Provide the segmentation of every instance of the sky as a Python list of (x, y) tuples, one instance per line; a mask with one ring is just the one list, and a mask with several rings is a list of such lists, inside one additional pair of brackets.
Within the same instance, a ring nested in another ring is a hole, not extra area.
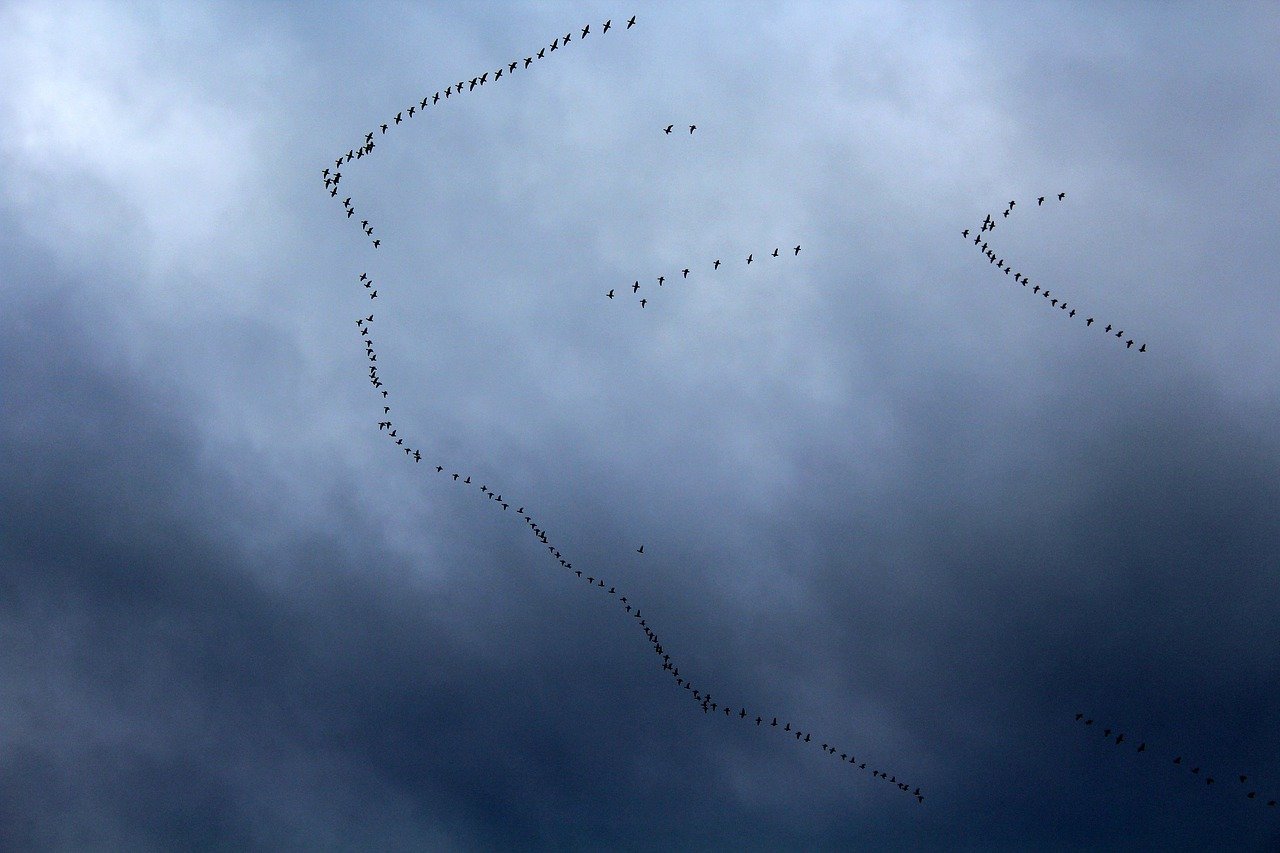
[[(1280, 678), (1280, 336), (1276, 336), (1280, 5), (1260, 3), (58, 3), (0, 5), (0, 849), (1165, 850), (1280, 848)], [(420, 98), (514, 61), (519, 69), (379, 130)], [(624, 593), (686, 679), (736, 715), (708, 713), (662, 666)], [(331, 198), (321, 172), (374, 131), (375, 150), (342, 166), (341, 193)], [(809, 744), (735, 714), (739, 708), (813, 734)], [(355, 321), (370, 313), (382, 399)], [(522, 60), (569, 31), (575, 38), (525, 69)], [(386, 417), (422, 461), (415, 464), (378, 424)], [(560, 559), (618, 591), (586, 586)]]

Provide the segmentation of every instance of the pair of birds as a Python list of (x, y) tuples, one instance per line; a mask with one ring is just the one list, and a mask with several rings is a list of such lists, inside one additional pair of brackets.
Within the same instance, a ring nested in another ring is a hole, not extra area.
[[(674, 126), (673, 124), (664, 127), (664, 133), (668, 135), (672, 133)], [(697, 127), (696, 125), (689, 125), (689, 133), (693, 134)]]

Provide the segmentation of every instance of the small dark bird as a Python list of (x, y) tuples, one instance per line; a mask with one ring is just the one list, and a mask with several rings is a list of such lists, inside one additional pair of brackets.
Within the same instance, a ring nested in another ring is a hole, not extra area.
[(1131, 348), (1134, 342), (1131, 338), (1126, 343), (1126, 348)]
[(779, 253), (779, 249), (777, 248), (776, 247), (772, 254), (772, 257), (778, 257)]
[(512, 61), (508, 66), (508, 74), (514, 71), (518, 65), (518, 61)]
[(494, 80), (500, 79), (503, 73), (503, 68), (498, 68), (495, 73)]
[(714, 263), (713, 268), (714, 269), (718, 269), (719, 266), (721, 262), (718, 258)]
[(643, 298), (640, 300), (640, 304), (643, 309), (647, 303), (647, 299)]
[(967, 239), (969, 235), (969, 229), (965, 229), (962, 233), (962, 236)]
[(581, 33), (580, 38), (585, 37), (589, 32), (590, 27), (588, 25), (582, 29)]
[(388, 125), (384, 123), (380, 126), (383, 134), (387, 133)]
[(696, 129), (696, 125), (690, 125), (689, 127), (689, 131), (691, 135)]
[(748, 265), (752, 263), (753, 259), (753, 256), (749, 254), (748, 258), (747, 258), (746, 262)]
[(683, 277), (686, 279), (690, 271), (688, 268), (686, 268), (682, 270)]
[(375, 239), (373, 242), (373, 246), (377, 249), (380, 245), (380, 240)]
[(1140, 352), (1146, 352), (1146, 348), (1145, 343), (1140, 346), (1139, 351)]
[(613, 299), (614, 297), (614, 290), (612, 289), (606, 294), (609, 299)]
[(554, 51), (558, 48), (559, 42), (558, 38), (552, 41), (554, 42), (550, 46), (550, 51)]
[(801, 249), (801, 248), (798, 244), (794, 249), (794, 253), (797, 257), (799, 253)]
[(1112, 329), (1112, 327), (1109, 323), (1104, 330), (1107, 334), (1108, 332), (1109, 334)]
[(637, 549), (637, 553), (643, 553), (643, 550), (644, 546), (642, 545)]
[(627, 24), (627, 29), (631, 28), (635, 24), (636, 20), (635, 16), (632, 16), (629, 20)]
[(633, 293), (638, 291), (639, 287), (639, 284), (637, 280), (633, 285)]
[(1094, 318), (1089, 318), (1085, 321), (1087, 326), (1091, 326), (1094, 321)]
[(1062, 201), (1065, 197), (1065, 192), (1063, 192), (1058, 194), (1058, 199)]
[(532, 57), (526, 57), (524, 67), (527, 69), (530, 65), (532, 63), (533, 59)]
[(394, 123), (397, 124), (401, 123), (402, 119), (402, 114), (397, 112), (394, 119)]
[(665, 276), (659, 276), (658, 278), (658, 282), (660, 286), (662, 286), (665, 280)]
[(544, 58), (545, 52), (545, 48), (538, 50), (536, 57), (539, 59)]
[(664, 129), (664, 133), (668, 134), (668, 135), (672, 132), (674, 125), (672, 124), (673, 125), (669, 125)]
[[(407, 111), (408, 116), (411, 117), (414, 115), (416, 107), (412, 106)], [(425, 98), (424, 100), (424, 107), (425, 105)]]

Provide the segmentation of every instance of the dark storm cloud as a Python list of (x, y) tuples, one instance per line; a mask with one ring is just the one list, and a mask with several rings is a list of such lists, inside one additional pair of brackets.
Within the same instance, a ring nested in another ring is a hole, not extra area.
[[(17, 847), (878, 848), (1275, 847), (1277, 811), (1197, 782), (1167, 759), (1175, 751), (1280, 796), (1277, 714), (1277, 346), (1270, 315), (1279, 195), (1267, 131), (1277, 113), (1275, 15), (1270, 6), (745, 6), (728, 15), (712, 4), (644, 9), (632, 33), (596, 31), (621, 6), (236, 8), (26, 5), (4, 11), (0, 271), (5, 309), (0, 315), (0, 845)], [(422, 470), (436, 457), (526, 504), (565, 554), (639, 601), (683, 672), (730, 704), (777, 715), (926, 789), (924, 806), (813, 750), (699, 711), (662, 673), (634, 624), (558, 567), (508, 513)], [(375, 255), (317, 185), (320, 168), (396, 109), (592, 20), (593, 36), (390, 134), (342, 183), (387, 240)], [(1020, 207), (990, 238), (1023, 272), (1151, 343), (1142, 357), (1064, 317), (987, 265), (958, 234), (1015, 197)], [(377, 436), (353, 319), (369, 310), (396, 421), (425, 454), (409, 468)], [(1152, 747), (1141, 756), (1070, 720), (1078, 709)], [(743, 258), (799, 242), (805, 252), (745, 268)], [(602, 296), (639, 278), (651, 304)], [(375, 310), (354, 281), (365, 270), (380, 281)], [(1068, 199), (1037, 211), (1033, 196), (1061, 188)], [(660, 134), (670, 122), (699, 124), (698, 136)]]

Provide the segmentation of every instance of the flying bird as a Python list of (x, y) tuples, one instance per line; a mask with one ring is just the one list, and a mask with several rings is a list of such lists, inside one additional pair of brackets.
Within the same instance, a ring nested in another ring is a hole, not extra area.
[(632, 16), (629, 20), (627, 24), (627, 29), (631, 28), (636, 22), (636, 17)]
[(721, 262), (718, 258), (714, 263), (713, 269), (718, 269), (719, 266)]
[(665, 130), (664, 128), (664, 133), (669, 134), (667, 135), (671, 134), (674, 126), (673, 124), (666, 126)]
[(589, 32), (590, 28), (589, 24), (582, 29), (580, 38), (585, 37)]
[(603, 25), (602, 32), (607, 32), (611, 26), (611, 19), (606, 21)]
[(1045, 197), (1039, 197), (1038, 200), (1038, 206), (1042, 205), (1045, 199)]
[(642, 545), (637, 549), (637, 553), (643, 553), (643, 550), (644, 546)]
[(689, 131), (692, 136), (693, 133), (696, 129), (696, 125), (690, 125), (689, 127)]
[(686, 279), (690, 271), (688, 268), (686, 268), (682, 270), (683, 276)]
[(614, 299), (614, 291), (612, 288), (611, 290), (607, 292), (606, 296), (610, 299)]
[(752, 263), (753, 259), (753, 257), (750, 253), (748, 257), (746, 260), (746, 262), (748, 265)]
[(799, 252), (800, 252), (801, 248), (798, 244), (795, 248), (794, 246), (794, 252), (795, 256), (798, 256)]
[(633, 283), (633, 293), (637, 292), (640, 286), (638, 282), (639, 281), (637, 281)]
[(1058, 194), (1058, 199), (1062, 201), (1065, 197), (1065, 192), (1063, 192)]
[(647, 303), (647, 299), (643, 298), (640, 300), (640, 304), (643, 309)]

